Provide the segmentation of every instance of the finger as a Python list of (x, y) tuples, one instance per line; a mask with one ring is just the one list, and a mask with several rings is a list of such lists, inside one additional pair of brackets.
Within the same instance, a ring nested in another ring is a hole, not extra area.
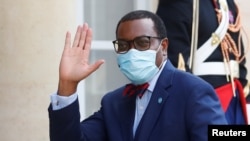
[(92, 40), (92, 30), (90, 27), (87, 31), (85, 43), (84, 48), (85, 52), (86, 50), (85, 55), (87, 59), (89, 56), (91, 46)]
[(85, 39), (86, 41), (86, 36), (88, 29), (89, 28), (87, 23), (84, 23), (80, 38), (79, 45), (80, 48), (84, 49)]
[(97, 61), (96, 61), (94, 65), (93, 63), (93, 67), (95, 70), (99, 68), (104, 62), (105, 64), (105, 60), (101, 59)]
[(93, 64), (91, 66), (90, 64), (87, 70), (85, 71), (87, 71), (83, 77), (82, 79), (84, 79), (90, 75), (98, 69), (105, 61), (102, 59), (101, 61), (101, 59), (97, 61)]
[(71, 35), (68, 31), (66, 34), (66, 35), (64, 48), (67, 48), (71, 46)]
[(101, 59), (97, 61), (93, 64), (92, 65), (91, 64), (89, 69), (90, 73), (94, 72), (95, 71), (104, 63), (105, 63), (105, 60)]
[(79, 43), (79, 41), (81, 34), (82, 27), (80, 26), (79, 25), (75, 34), (74, 42), (73, 43), (73, 47), (77, 47)]

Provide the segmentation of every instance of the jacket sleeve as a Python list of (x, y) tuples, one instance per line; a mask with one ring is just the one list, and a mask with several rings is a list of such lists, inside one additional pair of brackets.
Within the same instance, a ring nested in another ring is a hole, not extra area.
[(104, 124), (102, 116), (101, 111), (96, 112), (92, 115), (84, 120), (84, 121), (80, 122), (80, 116), (78, 98), (75, 102), (68, 106), (62, 109), (58, 110), (52, 110), (52, 105), (50, 105), (48, 109), (49, 113), (49, 126), (50, 130), (49, 131), (50, 141), (87, 141), (85, 140), (92, 141), (102, 141), (106, 140), (106, 135), (104, 127)]

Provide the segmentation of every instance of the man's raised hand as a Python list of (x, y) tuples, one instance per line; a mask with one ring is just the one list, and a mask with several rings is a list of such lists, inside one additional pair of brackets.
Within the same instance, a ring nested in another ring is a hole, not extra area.
[(97, 61), (93, 64), (89, 64), (89, 57), (92, 39), (92, 32), (91, 28), (89, 28), (87, 23), (84, 23), (83, 26), (78, 26), (74, 39), (72, 46), (71, 43), (71, 35), (68, 31), (66, 34), (65, 44), (59, 67), (59, 79), (58, 94), (64, 96), (68, 96), (76, 92), (77, 86), (77, 84), (99, 68), (104, 62), (104, 60), (99, 60)]

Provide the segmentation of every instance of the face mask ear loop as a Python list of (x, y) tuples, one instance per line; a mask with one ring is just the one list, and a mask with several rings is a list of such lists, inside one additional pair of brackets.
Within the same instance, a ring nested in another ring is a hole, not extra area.
[(164, 61), (163, 60), (165, 59), (162, 59), (162, 61), (159, 67), (158, 67), (159, 69), (159, 71), (162, 66)]
[[(160, 50), (162, 42), (162, 39), (159, 45), (157, 51), (156, 49), (156, 53)], [(160, 71), (161, 66), (162, 67), (164, 60), (162, 57), (162, 61), (159, 67), (158, 68)], [(159, 71), (158, 71), (158, 72), (159, 72)]]
[(161, 47), (162, 41), (162, 39), (156, 51), (156, 54), (158, 52)]

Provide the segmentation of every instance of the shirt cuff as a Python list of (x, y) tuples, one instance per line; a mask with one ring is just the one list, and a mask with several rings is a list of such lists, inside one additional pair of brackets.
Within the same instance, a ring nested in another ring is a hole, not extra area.
[(77, 93), (75, 93), (69, 96), (60, 96), (56, 94), (58, 93), (55, 93), (50, 96), (51, 100), (52, 108), (54, 110), (59, 110), (65, 107), (66, 107), (71, 104), (76, 100), (77, 100)]

